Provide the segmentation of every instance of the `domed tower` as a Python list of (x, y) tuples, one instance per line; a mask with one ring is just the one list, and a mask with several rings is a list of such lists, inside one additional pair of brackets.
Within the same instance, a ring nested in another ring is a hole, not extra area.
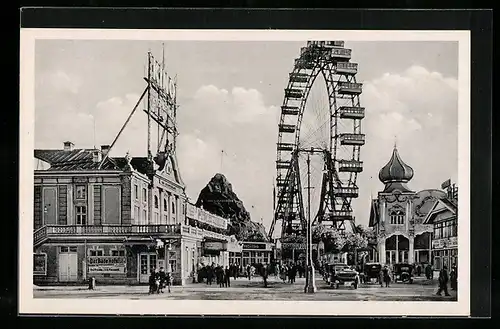
[(395, 144), (390, 160), (379, 170), (379, 179), (385, 186), (383, 190), (378, 193), (378, 198), (373, 202), (372, 209), (370, 216), (370, 226), (375, 228), (377, 234), (378, 254), (378, 261), (383, 264), (387, 263), (391, 264), (398, 263), (413, 263), (414, 257), (414, 245), (413, 200), (416, 193), (408, 188), (407, 183), (413, 178), (414, 170), (402, 160)]
[(392, 156), (388, 163), (379, 171), (379, 180), (386, 185), (382, 193), (392, 193), (398, 191), (402, 193), (408, 192), (412, 192), (406, 185), (413, 177), (414, 173), (413, 169), (402, 160), (395, 144), (393, 151)]

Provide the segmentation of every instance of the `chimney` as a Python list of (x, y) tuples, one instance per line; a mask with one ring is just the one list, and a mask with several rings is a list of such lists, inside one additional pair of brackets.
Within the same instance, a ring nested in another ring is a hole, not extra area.
[(74, 146), (74, 144), (73, 143), (69, 141), (65, 141), (64, 144), (64, 151), (72, 151)]
[(98, 150), (92, 150), (92, 154), (93, 160), (94, 163), (98, 163), (101, 162), (101, 152)]
[(101, 152), (103, 157), (107, 155), (109, 151), (110, 147), (110, 145), (101, 145)]

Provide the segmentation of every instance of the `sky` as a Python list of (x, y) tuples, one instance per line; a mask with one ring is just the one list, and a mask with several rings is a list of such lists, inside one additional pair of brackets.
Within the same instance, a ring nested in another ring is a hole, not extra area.
[[(200, 191), (216, 173), (222, 172), (232, 184), (235, 192), (250, 212), (253, 220), (269, 227), (273, 216), (273, 184), (276, 174), (275, 165), (279, 112), (289, 74), (304, 42), (250, 41), (164, 41), (167, 72), (178, 77), (178, 130), (177, 158), (188, 196), (195, 202)], [(364, 163), (364, 170), (358, 177), (359, 197), (351, 202), (357, 224), (368, 225), (371, 198), (384, 188), (378, 177), (378, 172), (390, 159), (395, 142), (402, 159), (415, 170), (414, 178), (407, 184), (415, 191), (430, 188), (440, 188), (441, 183), (450, 178), (456, 182), (458, 174), (458, 42), (388, 41), (352, 42), (346, 41), (345, 46), (352, 49), (352, 61), (359, 64), (358, 82), (363, 82), (361, 105), (366, 108), (366, 116), (362, 123), (362, 130), (366, 135), (366, 143), (361, 149), (361, 159)], [(159, 59), (162, 58), (162, 41), (72, 40), (37, 40), (35, 48), (35, 149), (58, 149), (67, 140), (72, 141), (76, 148), (89, 148), (111, 143), (124, 123), (146, 85), (143, 79), (148, 49)], [(133, 156), (145, 156), (147, 148), (147, 119), (144, 111), (137, 111), (110, 152), (111, 156), (123, 156), (127, 151)]]

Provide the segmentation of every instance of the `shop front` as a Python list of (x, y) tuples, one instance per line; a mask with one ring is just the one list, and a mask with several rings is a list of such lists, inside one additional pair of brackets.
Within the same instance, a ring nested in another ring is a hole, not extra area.
[(437, 271), (441, 270), (445, 265), (449, 271), (452, 266), (458, 266), (458, 250), (457, 237), (450, 237), (452, 238), (435, 240), (432, 242), (433, 252), (433, 268)]
[(202, 251), (203, 255), (201, 264), (210, 265), (214, 264), (215, 266), (219, 265), (223, 267), (229, 266), (229, 253), (227, 249), (227, 245), (228, 245), (227, 241), (223, 241), (212, 239), (207, 239), (202, 242)]
[(242, 255), (240, 265), (241, 263), (244, 269), (247, 265), (263, 264), (271, 264), (273, 253), (272, 244), (267, 242), (242, 242)]

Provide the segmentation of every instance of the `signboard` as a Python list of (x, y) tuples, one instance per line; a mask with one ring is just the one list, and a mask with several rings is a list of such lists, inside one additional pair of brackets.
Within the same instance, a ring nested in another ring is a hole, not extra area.
[(88, 256), (87, 263), (88, 273), (92, 273), (97, 274), (101, 273), (104, 274), (126, 274), (126, 257), (122, 256)]
[(204, 242), (204, 249), (207, 250), (218, 251), (227, 249), (225, 243), (221, 242)]
[(257, 249), (261, 250), (263, 249), (267, 249), (265, 243), (260, 244), (258, 243), (244, 243), (243, 245), (243, 249)]
[(37, 254), (33, 254), (33, 275), (46, 275), (47, 271), (47, 255), (44, 253), (39, 253)]
[(435, 249), (455, 248), (457, 248), (458, 244), (457, 241), (457, 237), (450, 237), (452, 238), (445, 239), (433, 240), (432, 243), (432, 248)]
[(198, 208), (193, 205), (188, 203), (187, 206), (186, 212), (186, 216), (191, 219), (198, 219)]

